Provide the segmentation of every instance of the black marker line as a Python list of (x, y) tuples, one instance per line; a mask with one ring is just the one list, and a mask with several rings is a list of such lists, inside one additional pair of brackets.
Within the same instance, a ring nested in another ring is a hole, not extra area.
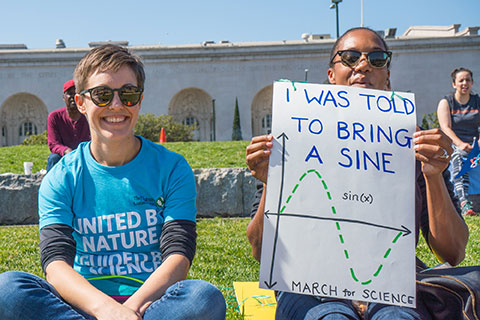
[[(277, 282), (272, 283), (274, 265), (278, 235), (280, 215), (278, 215), (276, 222), (275, 232), (274, 236), (274, 240), (272, 256), (270, 271), (269, 282), (263, 281), (270, 290)], [(278, 211), (279, 213), (282, 203), (282, 197), (284, 181), (285, 159), (285, 140), (289, 138), (283, 133), (277, 137), (277, 139), (282, 138), (282, 167), (281, 180), (279, 196), (278, 205)]]
[[(402, 224), (400, 228), (387, 226), (373, 223), (360, 220), (340, 218), (336, 218), (322, 217), (303, 214), (281, 213), (282, 216), (286, 216), (302, 218), (322, 220), (326, 220), (343, 222), (361, 224), (386, 229), (403, 232), (403, 236), (407, 236), (407, 235), (411, 234), (411, 230), (410, 230)], [(272, 213), (266, 210), (265, 214), (268, 219), (268, 215), (274, 215), (279, 216), (279, 213)]]

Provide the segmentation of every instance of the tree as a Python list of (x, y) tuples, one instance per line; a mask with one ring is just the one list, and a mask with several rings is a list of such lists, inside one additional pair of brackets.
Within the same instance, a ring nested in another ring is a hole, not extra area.
[(422, 122), (422, 126), (421, 124), (422, 129), (428, 129), (435, 128), (439, 128), (440, 126), (438, 121), (437, 112), (432, 112), (434, 113), (427, 113), (423, 115)]
[(46, 129), (43, 133), (36, 135), (31, 135), (26, 138), (22, 143), (24, 145), (44, 145), (48, 144), (47, 130)]
[(238, 99), (236, 96), (235, 103), (234, 118), (233, 122), (232, 137), (232, 141), (237, 141), (242, 140), (242, 134), (241, 129), (239, 112), (238, 103)]

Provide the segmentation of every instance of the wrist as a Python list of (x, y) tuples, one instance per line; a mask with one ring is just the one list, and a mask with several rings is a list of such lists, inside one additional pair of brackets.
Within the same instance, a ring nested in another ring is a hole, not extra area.
[(435, 183), (444, 182), (442, 173), (441, 172), (437, 172), (435, 173), (431, 173), (427, 174), (423, 173), (425, 179), (427, 183)]
[(143, 316), (144, 313), (147, 308), (151, 303), (152, 302), (144, 302), (137, 299), (136, 299), (135, 295), (133, 295), (123, 303), (123, 305), (136, 313)]

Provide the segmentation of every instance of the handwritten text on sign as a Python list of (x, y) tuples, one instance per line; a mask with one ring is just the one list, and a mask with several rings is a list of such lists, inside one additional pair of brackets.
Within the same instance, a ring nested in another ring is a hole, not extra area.
[(414, 187), (414, 154), (412, 137), (416, 122), (414, 95), (410, 93), (399, 93), (340, 86), (277, 82), (274, 85), (272, 134), (275, 138), (270, 160), (260, 275), (260, 287), (297, 293), (384, 303), (415, 307), (415, 263)]

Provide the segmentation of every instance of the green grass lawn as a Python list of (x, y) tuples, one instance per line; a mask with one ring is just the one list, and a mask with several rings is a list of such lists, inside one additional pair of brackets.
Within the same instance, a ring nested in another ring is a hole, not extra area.
[[(227, 319), (242, 319), (241, 315), (236, 311), (237, 304), (234, 297), (233, 281), (258, 281), (259, 265), (251, 256), (249, 246), (245, 233), (249, 218), (217, 218), (199, 220), (198, 227), (197, 253), (192, 267), (189, 274), (189, 278), (199, 278), (209, 281), (221, 289), (227, 301)], [(38, 226), (10, 226), (0, 227), (0, 272), (11, 270), (21, 270), (43, 276), (39, 261), (38, 236)], [(245, 167), (245, 149), (249, 141), (229, 142), (203, 142), (169, 143), (163, 144), (169, 149), (183, 155), (193, 168), (234, 167)], [(23, 161), (34, 161), (33, 173), (46, 167), (46, 160), (49, 154), (48, 146), (24, 146), (0, 147), (0, 172), (23, 173)], [(461, 265), (480, 265), (480, 217), (467, 217), (466, 221), (470, 229), (470, 237), (465, 259)], [(438, 263), (421, 237), (417, 251), (417, 255), (426, 263), (432, 266)]]
[[(258, 281), (259, 265), (251, 256), (248, 242), (245, 235), (246, 226), (249, 222), (249, 218), (215, 218), (213, 219), (200, 219), (197, 227), (198, 235), (196, 256), (189, 274), (189, 278), (200, 278), (208, 281), (219, 287), (225, 296), (227, 303), (227, 319), (242, 319), (241, 315), (236, 310), (237, 305), (234, 298), (233, 281)], [(16, 226), (0, 227), (0, 272), (11, 270), (20, 270), (30, 272), (43, 277), (39, 262), (38, 235), (38, 225), (30, 226)], [(466, 221), (470, 229), (470, 240), (467, 248), (466, 257), (462, 265), (480, 265), (480, 217), (466, 217)], [(421, 238), (416, 254), (429, 265), (434, 265), (438, 263)]]
[[(190, 164), (192, 168), (217, 168), (240, 167), (246, 167), (245, 160), (245, 148), (249, 143), (249, 141), (219, 141), (215, 142), (169, 142), (162, 144), (168, 149), (183, 155)], [(20, 174), (24, 172), (23, 166), (23, 162), (30, 161), (34, 162), (33, 171), (34, 173), (46, 168), (47, 159), (50, 152), (47, 145), (38, 145), (26, 146), (18, 145), (20, 146), (0, 147), (0, 173), (15, 173)]]

